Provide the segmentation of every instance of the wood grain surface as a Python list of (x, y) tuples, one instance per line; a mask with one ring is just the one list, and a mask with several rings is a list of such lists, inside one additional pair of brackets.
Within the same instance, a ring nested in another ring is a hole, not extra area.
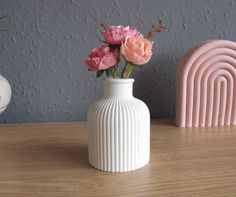
[(87, 127), (85, 123), (64, 123), (42, 124), (18, 125), (0, 125), (0, 196), (3, 197), (50, 197), (101, 196), (202, 196), (236, 196), (236, 127), (221, 127), (186, 129), (181, 129), (177, 127), (170, 121), (153, 121), (151, 127), (151, 162), (146, 166), (138, 170), (126, 173), (112, 173), (99, 171), (90, 166), (88, 162), (87, 137)]

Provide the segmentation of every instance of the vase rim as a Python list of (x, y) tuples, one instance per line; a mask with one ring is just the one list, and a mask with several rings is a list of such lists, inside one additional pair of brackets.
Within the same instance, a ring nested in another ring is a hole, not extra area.
[(105, 81), (108, 81), (116, 83), (133, 83), (135, 80), (132, 78), (126, 78), (128, 79), (120, 78), (106, 78)]

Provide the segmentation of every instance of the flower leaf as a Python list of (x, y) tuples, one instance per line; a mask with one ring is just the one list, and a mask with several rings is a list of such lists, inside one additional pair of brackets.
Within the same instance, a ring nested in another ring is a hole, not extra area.
[(0, 20), (6, 18), (10, 17), (8, 16), (0, 16)]
[(109, 44), (105, 41), (101, 39), (99, 39), (99, 41), (108, 45)]
[[(0, 20), (5, 19), (3, 18), (8, 18), (10, 16), (0, 16)], [(6, 32), (8, 31), (4, 29), (0, 29), (0, 32)]]
[(113, 68), (110, 68), (106, 70), (107, 77), (110, 77), (113, 73)]
[(98, 78), (102, 76), (104, 72), (104, 70), (99, 70), (101, 71), (97, 71), (96, 77)]

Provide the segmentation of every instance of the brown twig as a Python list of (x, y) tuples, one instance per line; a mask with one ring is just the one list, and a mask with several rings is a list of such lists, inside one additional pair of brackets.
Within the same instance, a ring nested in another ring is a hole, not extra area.
[(159, 22), (158, 26), (152, 25), (150, 31), (149, 30), (146, 36), (147, 39), (150, 39), (153, 35), (155, 33), (159, 33), (163, 31), (165, 28), (166, 30), (166, 24), (160, 19), (159, 18)]
[(108, 29), (107, 25), (104, 20), (100, 25), (105, 31)]

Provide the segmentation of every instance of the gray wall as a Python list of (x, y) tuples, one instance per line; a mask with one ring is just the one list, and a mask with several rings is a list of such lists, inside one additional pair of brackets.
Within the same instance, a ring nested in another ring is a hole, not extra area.
[(0, 123), (18, 123), (60, 121), (85, 121), (88, 106), (102, 95), (102, 80), (96, 80), (93, 73), (89, 73), (83, 64), (83, 62), (91, 48), (100, 45), (99, 41), (101, 29), (99, 25), (104, 19), (107, 23), (116, 25), (121, 24), (135, 26), (142, 32), (146, 32), (151, 24), (155, 23), (158, 16), (164, 20), (168, 27), (166, 32), (155, 36), (155, 50), (152, 60), (141, 69), (132, 74), (135, 79), (134, 95), (146, 102), (150, 109), (152, 118), (171, 118), (175, 116), (175, 74), (177, 65), (186, 50), (199, 41), (210, 39), (227, 39), (236, 41), (236, 1), (228, 0), (108, 0), (0, 0), (0, 15), (7, 15), (11, 17), (0, 22), (0, 28), (7, 28), (9, 32), (0, 34), (0, 73), (10, 81), (13, 91), (13, 98), (9, 107), (0, 117)]

